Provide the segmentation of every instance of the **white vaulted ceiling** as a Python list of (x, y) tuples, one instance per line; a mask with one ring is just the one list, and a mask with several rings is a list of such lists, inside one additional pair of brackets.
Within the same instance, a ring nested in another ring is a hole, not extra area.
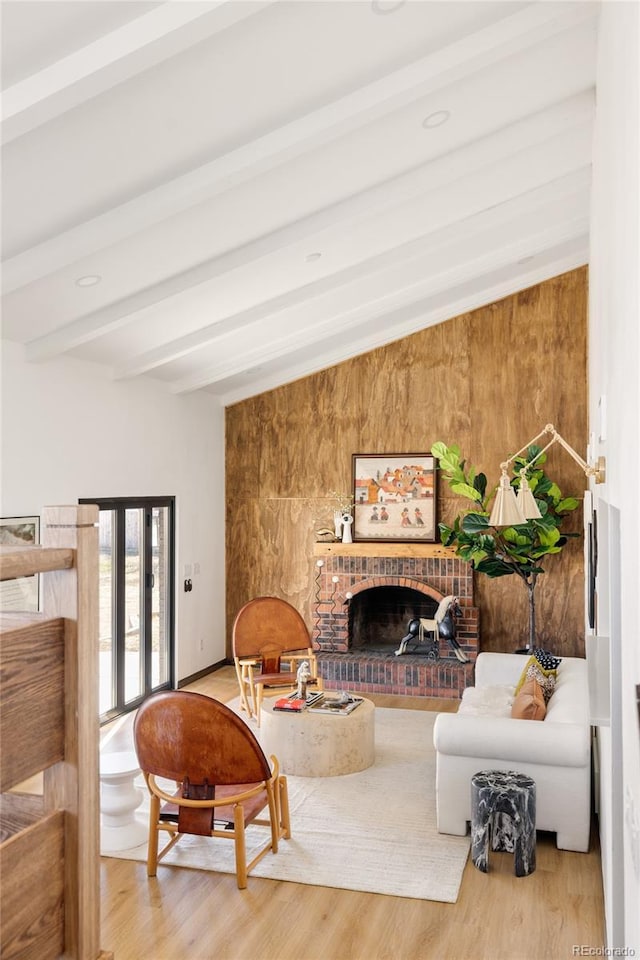
[(24, 343), (27, 359), (40, 364), (64, 354), (109, 366), (115, 378), (155, 377), (177, 393), (206, 389), (227, 404), (326, 367), (587, 262), (591, 152), (598, 3), (396, 0), (243, 0), (146, 2), (2, 0), (2, 337)]

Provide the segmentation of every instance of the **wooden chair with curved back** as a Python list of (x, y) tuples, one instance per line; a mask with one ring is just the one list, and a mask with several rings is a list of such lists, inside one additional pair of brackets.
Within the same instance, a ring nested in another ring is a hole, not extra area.
[[(185, 691), (165, 691), (151, 696), (139, 708), (134, 723), (134, 741), (139, 763), (151, 796), (147, 866), (148, 877), (156, 876), (158, 862), (184, 833), (234, 839), (237, 884), (240, 889), (247, 887), (247, 874), (268, 851), (278, 853), (278, 839), (291, 837), (286, 777), (280, 775), (277, 759), (267, 760), (254, 734), (244, 721), (225, 705), (207, 696)], [(247, 865), (245, 829), (249, 822), (270, 827), (268, 840)], [(158, 854), (159, 831), (167, 831), (171, 838)], [(158, 783), (158, 777), (172, 781), (172, 787)]]
[(255, 714), (257, 723), (260, 727), (260, 709), (265, 688), (293, 687), (296, 683), (296, 664), (304, 660), (309, 661), (312, 682), (322, 690), (322, 682), (318, 676), (317, 659), (313, 650), (308, 629), (301, 615), (293, 606), (283, 599), (268, 596), (253, 599), (245, 604), (238, 613), (233, 624), (232, 639), (234, 661), (239, 685), (242, 705), (250, 717)]

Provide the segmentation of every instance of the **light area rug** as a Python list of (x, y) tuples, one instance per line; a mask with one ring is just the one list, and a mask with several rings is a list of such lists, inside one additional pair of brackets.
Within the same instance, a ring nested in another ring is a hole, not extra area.
[[(363, 772), (328, 778), (288, 777), (292, 838), (280, 841), (278, 854), (268, 853), (252, 870), (250, 876), (442, 902), (456, 902), (470, 844), (470, 839), (437, 834), (435, 804), (435, 754), (432, 737), (435, 714), (431, 712), (377, 708), (375, 716), (375, 764)], [(169, 865), (235, 874), (233, 841), (185, 835), (160, 863), (159, 873)], [(108, 855), (118, 858), (146, 861), (146, 845)], [(247, 833), (247, 854), (250, 861), (256, 848), (254, 837), (264, 838), (264, 828), (249, 827)]]

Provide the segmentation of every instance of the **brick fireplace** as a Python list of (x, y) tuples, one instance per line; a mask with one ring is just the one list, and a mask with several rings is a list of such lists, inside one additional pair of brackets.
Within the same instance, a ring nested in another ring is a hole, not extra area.
[[(315, 566), (315, 596), (313, 642), (318, 654), (320, 671), (328, 688), (442, 698), (460, 698), (465, 687), (473, 683), (473, 668), (478, 650), (478, 610), (473, 605), (473, 581), (470, 566), (441, 544), (377, 543), (317, 543), (314, 550)], [(463, 615), (456, 620), (456, 639), (471, 661), (461, 664), (446, 641), (439, 639), (437, 650), (430, 650), (428, 644), (414, 644), (416, 649), (399, 656), (395, 654), (410, 618), (432, 617), (440, 600), (449, 595), (458, 596)]]

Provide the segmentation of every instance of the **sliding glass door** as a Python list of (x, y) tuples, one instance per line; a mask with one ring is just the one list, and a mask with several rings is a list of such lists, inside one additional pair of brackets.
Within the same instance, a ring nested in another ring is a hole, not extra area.
[(99, 635), (100, 665), (100, 718), (106, 720), (137, 707), (147, 695), (159, 689), (170, 688), (173, 683), (173, 645), (174, 497), (167, 498), (115, 499), (86, 499), (80, 502), (93, 502), (99, 505), (100, 581), (99, 588), (100, 610)]

